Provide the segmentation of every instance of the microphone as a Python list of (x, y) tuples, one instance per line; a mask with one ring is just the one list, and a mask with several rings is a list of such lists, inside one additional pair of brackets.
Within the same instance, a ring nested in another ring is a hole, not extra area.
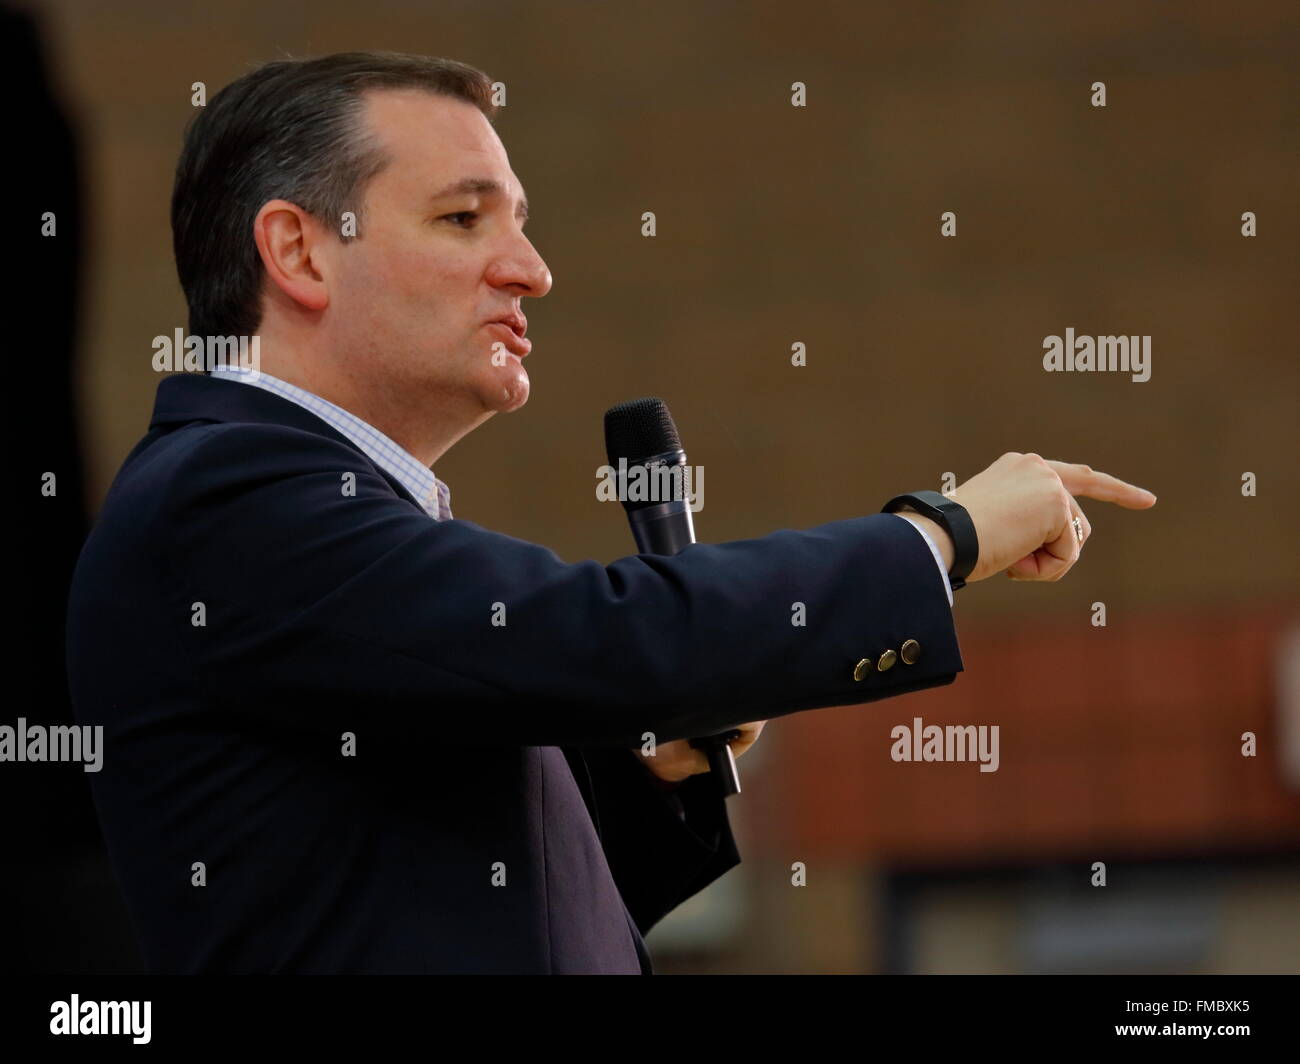
[[(671, 555), (696, 542), (693, 521), (685, 490), (686, 458), (675, 423), (663, 400), (651, 397), (632, 400), (609, 408), (603, 416), (608, 463), (615, 471), (619, 498), (625, 508), (639, 554)], [(725, 798), (741, 791), (734, 755), (728, 743), (742, 734), (734, 729), (722, 734), (692, 739), (691, 745), (704, 751)], [(634, 490), (629, 481), (640, 481), (641, 491)]]

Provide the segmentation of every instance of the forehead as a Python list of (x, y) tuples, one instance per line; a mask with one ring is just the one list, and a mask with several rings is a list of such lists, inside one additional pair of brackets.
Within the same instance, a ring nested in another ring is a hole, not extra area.
[(368, 130), (388, 156), (391, 175), (427, 183), (460, 178), (472, 173), (498, 180), (514, 196), (522, 194), (502, 142), (486, 117), (472, 103), (418, 89), (379, 89), (364, 93), (364, 115)]

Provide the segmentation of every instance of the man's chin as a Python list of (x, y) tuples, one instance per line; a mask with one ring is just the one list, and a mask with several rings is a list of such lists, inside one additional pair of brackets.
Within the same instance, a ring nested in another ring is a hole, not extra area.
[(502, 367), (494, 367), (497, 371), (491, 381), (486, 382), (480, 393), (485, 408), (494, 413), (501, 412), (507, 413), (521, 408), (528, 400), (531, 386), (527, 372), (520, 363)]

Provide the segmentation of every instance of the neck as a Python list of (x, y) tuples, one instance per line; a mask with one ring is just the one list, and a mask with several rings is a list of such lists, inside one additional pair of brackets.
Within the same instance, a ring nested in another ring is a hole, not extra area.
[(297, 345), (271, 344), (263, 333), (261, 345), (261, 369), (272, 376), (313, 393), (372, 425), (430, 469), (452, 446), (491, 416), (491, 411), (480, 408), (477, 412), (466, 410), (464, 399), (433, 390), (420, 393), (398, 381), (369, 373), (359, 376), (343, 361), (313, 354), (311, 361), (299, 357)]

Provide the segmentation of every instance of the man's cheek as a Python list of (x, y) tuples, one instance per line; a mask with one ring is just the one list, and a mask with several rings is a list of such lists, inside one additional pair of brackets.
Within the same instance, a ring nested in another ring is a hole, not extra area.
[(400, 293), (407, 302), (423, 307), (432, 307), (445, 301), (448, 290), (448, 282), (436, 266), (425, 258), (413, 257), (398, 261), (387, 273), (387, 283), (391, 291)]

